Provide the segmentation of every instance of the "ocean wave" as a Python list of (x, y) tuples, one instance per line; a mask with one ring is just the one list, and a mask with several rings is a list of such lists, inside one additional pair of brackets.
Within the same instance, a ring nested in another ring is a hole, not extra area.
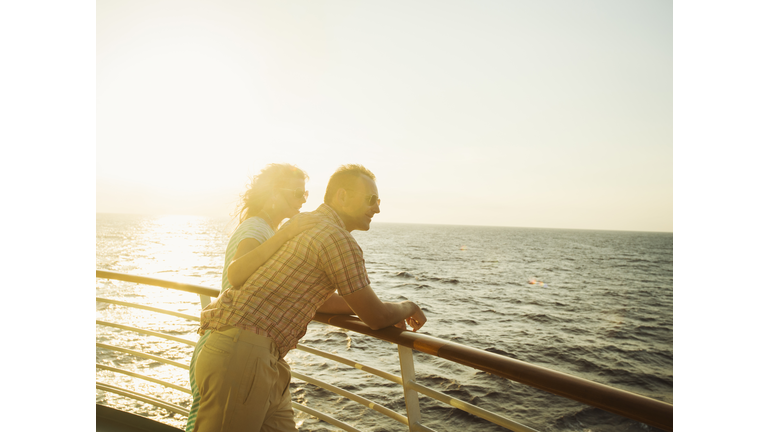
[(562, 327), (562, 331), (565, 333), (578, 336), (592, 334), (592, 331), (588, 329), (580, 327), (574, 326), (565, 326), (567, 327)]
[(446, 278), (432, 277), (426, 276), (428, 277), (423, 277), (419, 279), (431, 280), (429, 281), (439, 282), (443, 283), (456, 284), (460, 283), (458, 279), (452, 278)]
[(519, 358), (513, 353), (511, 353), (504, 350), (498, 349), (494, 347), (490, 347), (485, 349), (485, 351), (511, 358), (515, 359)]
[(562, 320), (554, 317), (552, 315), (540, 313), (526, 313), (522, 315), (523, 318), (540, 323), (552, 323), (557, 322)]
[(592, 407), (584, 407), (574, 413), (560, 416), (553, 422), (557, 430), (591, 431), (594, 432), (611, 432), (615, 431), (632, 432), (661, 432), (661, 430), (599, 409)]
[(432, 286), (427, 284), (406, 283), (403, 284), (395, 285), (396, 288), (403, 288), (407, 287), (410, 289), (423, 289), (432, 288)]
[(478, 325), (478, 322), (474, 320), (470, 319), (459, 319), (454, 321), (454, 322), (460, 324), (465, 324), (474, 326)]
[(416, 260), (437, 261), (443, 261), (443, 259), (431, 257), (415, 256), (410, 256), (407, 258), (411, 259)]
[(672, 386), (672, 377), (639, 372), (630, 371), (624, 368), (612, 367), (601, 368), (598, 375), (606, 378), (608, 383), (613, 386), (621, 386), (625, 388), (639, 388), (641, 387), (650, 392), (652, 392), (658, 389)]
[(481, 313), (492, 313), (497, 315), (501, 315), (501, 316), (505, 315), (504, 313), (496, 311), (497, 310), (489, 309), (484, 309), (486, 310), (482, 310)]
[(418, 276), (411, 273), (407, 271), (399, 271), (392, 276), (396, 278), (413, 279), (419, 280), (437, 282), (442, 283), (457, 284), (461, 282), (458, 279), (454, 278), (445, 278), (430, 276)]

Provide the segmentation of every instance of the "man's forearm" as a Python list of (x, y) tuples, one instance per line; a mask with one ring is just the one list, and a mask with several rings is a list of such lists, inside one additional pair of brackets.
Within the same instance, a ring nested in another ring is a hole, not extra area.
[(378, 316), (376, 320), (372, 322), (370, 326), (375, 329), (388, 327), (402, 322), (420, 311), (420, 309), (414, 302), (408, 301), (401, 302), (382, 302), (382, 314)]
[(426, 317), (421, 310), (418, 305), (410, 301), (396, 302), (382, 302), (369, 285), (343, 297), (343, 299), (360, 319), (367, 325), (375, 330), (405, 322), (412, 327), (415, 331), (422, 327), (426, 321)]
[(355, 313), (343, 298), (336, 293), (333, 293), (331, 297), (322, 305), (318, 308), (317, 312), (321, 313), (334, 314), (340, 314), (351, 315), (355, 314)]

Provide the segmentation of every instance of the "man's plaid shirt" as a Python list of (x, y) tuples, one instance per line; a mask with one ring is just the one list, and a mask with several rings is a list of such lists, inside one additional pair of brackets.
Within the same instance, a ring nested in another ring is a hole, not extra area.
[(306, 230), (287, 242), (241, 286), (228, 289), (202, 311), (200, 333), (207, 329), (215, 330), (227, 326), (237, 327), (271, 338), (276, 344), (282, 357), (299, 342), (318, 308), (336, 291), (343, 297), (370, 285), (366, 270), (362, 250), (350, 233), (345, 230), (345, 225), (333, 209), (322, 203), (315, 212), (298, 214), (289, 223), (311, 214), (321, 216), (321, 221), (313, 227)]

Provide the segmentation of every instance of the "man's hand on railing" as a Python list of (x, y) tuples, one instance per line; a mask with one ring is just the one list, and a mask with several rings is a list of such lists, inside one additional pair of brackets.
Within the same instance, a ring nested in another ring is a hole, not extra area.
[(414, 332), (417, 331), (426, 323), (427, 319), (422, 310), (417, 305), (417, 311), (413, 315), (409, 317), (405, 320), (408, 325), (411, 326)]
[(411, 301), (393, 302), (382, 302), (373, 290), (370, 285), (342, 297), (354, 312), (366, 325), (375, 330), (396, 325), (404, 321), (412, 327), (415, 332), (426, 322), (426, 318), (418, 305)]
[(427, 319), (420, 308), (416, 306), (418, 308), (416, 312), (411, 316), (394, 325), (396, 327), (404, 330), (408, 330), (409, 325), (415, 333), (418, 330), (426, 323)]

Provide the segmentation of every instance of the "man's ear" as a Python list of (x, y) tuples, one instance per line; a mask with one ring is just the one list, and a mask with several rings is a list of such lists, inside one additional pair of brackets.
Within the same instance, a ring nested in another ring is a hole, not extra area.
[(344, 188), (338, 188), (336, 192), (335, 199), (336, 197), (336, 202), (341, 206), (345, 206), (348, 195), (347, 192)]

